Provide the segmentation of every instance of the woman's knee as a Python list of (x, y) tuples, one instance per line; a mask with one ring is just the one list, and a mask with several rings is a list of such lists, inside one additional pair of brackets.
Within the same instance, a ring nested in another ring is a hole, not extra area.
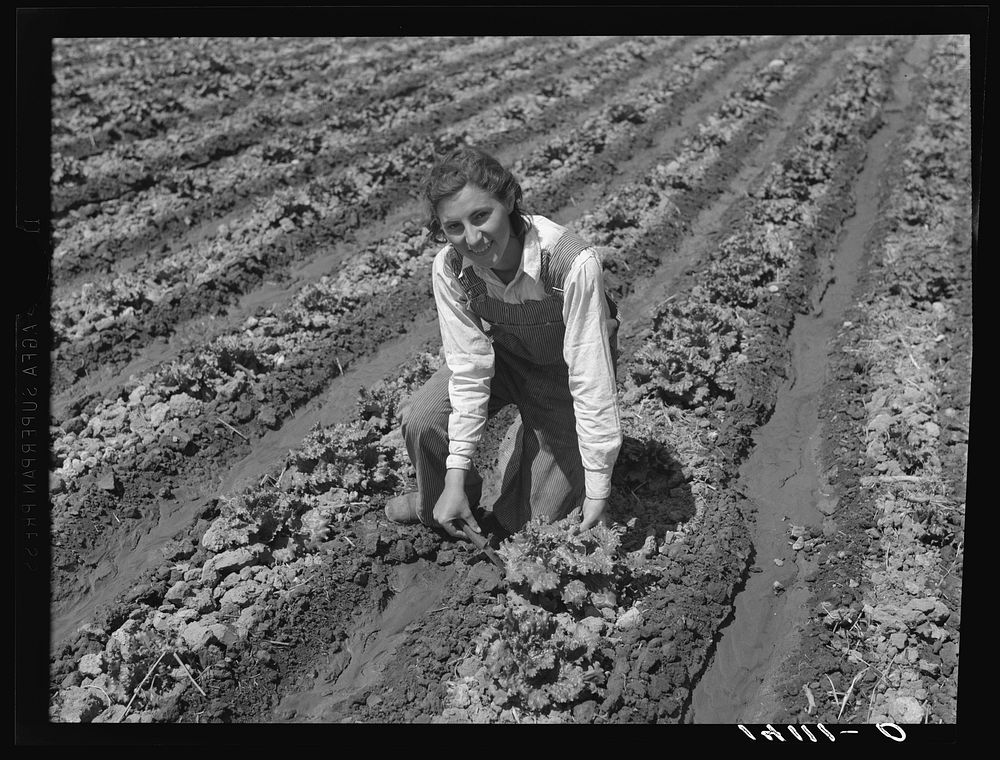
[(447, 387), (447, 374), (439, 371), (404, 404), (400, 407), (399, 414), (404, 437), (422, 437), (429, 432), (443, 429), (447, 433), (448, 418), (451, 410)]
[(407, 412), (402, 418), (401, 428), (404, 440), (418, 446), (429, 441), (442, 437), (447, 437), (447, 430), (449, 410), (436, 410), (415, 405), (411, 405)]

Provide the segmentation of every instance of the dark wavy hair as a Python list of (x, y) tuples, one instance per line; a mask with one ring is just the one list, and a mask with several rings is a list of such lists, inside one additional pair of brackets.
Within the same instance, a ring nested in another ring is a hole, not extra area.
[(522, 238), (531, 225), (530, 218), (522, 209), (523, 195), (520, 185), (510, 172), (491, 155), (479, 148), (471, 146), (461, 146), (436, 162), (423, 184), (422, 190), (428, 216), (425, 225), (432, 240), (442, 243), (446, 241), (436, 209), (440, 201), (456, 193), (468, 184), (474, 185), (488, 192), (505, 204), (513, 202), (510, 220), (513, 234)]

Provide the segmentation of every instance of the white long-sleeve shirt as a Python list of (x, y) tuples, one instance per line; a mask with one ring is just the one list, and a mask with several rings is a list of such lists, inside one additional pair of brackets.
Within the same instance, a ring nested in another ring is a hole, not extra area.
[[(622, 442), (621, 428), (608, 330), (609, 310), (605, 295), (601, 263), (594, 248), (585, 249), (575, 258), (564, 280), (562, 313), (565, 326), (563, 357), (567, 365), (587, 497), (606, 498), (610, 493), (611, 474)], [(486, 423), (491, 381), (494, 373), (494, 351), (478, 316), (468, 308), (466, 292), (446, 266), (450, 244), (437, 253), (433, 267), (433, 286), (446, 363), (452, 373), (448, 392), (453, 410), (449, 420), (449, 452), (445, 467), (469, 469)], [(542, 248), (551, 248), (566, 228), (535, 214), (525, 238), (521, 263), (513, 280), (506, 285), (488, 268), (481, 268), (464, 259), (462, 267), (471, 265), (486, 285), (488, 295), (512, 304), (547, 298), (540, 275)]]

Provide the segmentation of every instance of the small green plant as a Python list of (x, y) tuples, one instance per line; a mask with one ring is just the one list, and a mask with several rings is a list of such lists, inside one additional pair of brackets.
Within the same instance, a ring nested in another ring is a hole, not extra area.
[(550, 524), (537, 519), (499, 548), (507, 564), (507, 579), (510, 585), (500, 622), (480, 633), (477, 649), (494, 681), (493, 690), (505, 703), (518, 705), (533, 711), (564, 709), (582, 700), (601, 696), (608, 672), (613, 666), (615, 622), (621, 610), (628, 608), (649, 583), (649, 571), (640, 558), (619, 552), (624, 527), (597, 526), (579, 533), (575, 519), (567, 518)]
[(360, 418), (373, 428), (384, 434), (400, 425), (400, 409), (415, 389), (423, 385), (443, 363), (440, 355), (423, 352), (398, 377), (381, 381), (370, 389), (364, 388), (359, 392), (358, 409)]
[(185, 361), (173, 360), (169, 365), (159, 372), (157, 377), (167, 394), (182, 392), (202, 401), (212, 401), (225, 389), (231, 395), (236, 386), (229, 385), (236, 376), (240, 378), (239, 385), (244, 385), (246, 379), (268, 372), (273, 365), (273, 360), (239, 337), (225, 336), (214, 342), (191, 358)]
[(696, 287), (684, 302), (670, 305), (654, 318), (654, 337), (640, 348), (629, 371), (634, 388), (625, 399), (630, 402), (656, 394), (666, 403), (685, 408), (697, 406), (710, 397), (732, 398), (734, 387), (731, 365), (741, 351), (743, 332), (747, 325), (746, 310), (710, 303), (701, 289)]
[(350, 490), (355, 497), (392, 489), (396, 484), (393, 450), (381, 445), (382, 432), (366, 422), (355, 421), (330, 427), (317, 427), (305, 438), (301, 447), (288, 455), (287, 464), (296, 469), (291, 475), (293, 487), (306, 493), (318, 494), (339, 488)]
[(639, 568), (630, 557), (621, 558), (618, 551), (625, 528), (596, 525), (588, 531), (574, 532), (574, 522), (570, 517), (553, 523), (534, 521), (502, 545), (499, 552), (507, 563), (507, 579), (513, 588), (530, 601), (554, 612), (565, 610), (582, 612), (587, 602), (597, 606), (603, 596), (628, 583)]
[(343, 489), (328, 492), (320, 499), (286, 493), (272, 487), (262, 487), (248, 490), (222, 501), (222, 515), (231, 519), (238, 525), (243, 524), (249, 532), (248, 539), (266, 544), (271, 548), (274, 559), (278, 562), (289, 562), (308, 548), (327, 540), (333, 520), (348, 509), (348, 494)]
[(265, 543), (271, 541), (277, 533), (281, 532), (289, 522), (301, 515), (308, 507), (300, 499), (272, 488), (254, 488), (222, 500), (221, 513), (253, 526), (253, 539)]

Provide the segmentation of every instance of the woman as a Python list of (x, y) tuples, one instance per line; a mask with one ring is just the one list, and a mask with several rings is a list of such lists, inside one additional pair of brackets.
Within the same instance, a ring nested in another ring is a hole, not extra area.
[(418, 491), (391, 499), (385, 515), (395, 522), (438, 525), (454, 537), (462, 537), (462, 521), (481, 534), (482, 530), (472, 510), (477, 506), (483, 483), (471, 462), (488, 418), (508, 404), (515, 404), (520, 412), (523, 434), (519, 460), (509, 463), (492, 515), (504, 533), (513, 533), (537, 515), (555, 521), (581, 506), (582, 530), (604, 520), (612, 470), (622, 441), (615, 380), (618, 321), (616, 304), (605, 294), (601, 265), (594, 249), (571, 232), (544, 217), (522, 212), (522, 189), (510, 173), (482, 149), (462, 146), (434, 166), (423, 190), (431, 214), (427, 226), (434, 238), (446, 243), (433, 260), (433, 285), (446, 364), (413, 396), (402, 426), (409, 455), (416, 469)]

